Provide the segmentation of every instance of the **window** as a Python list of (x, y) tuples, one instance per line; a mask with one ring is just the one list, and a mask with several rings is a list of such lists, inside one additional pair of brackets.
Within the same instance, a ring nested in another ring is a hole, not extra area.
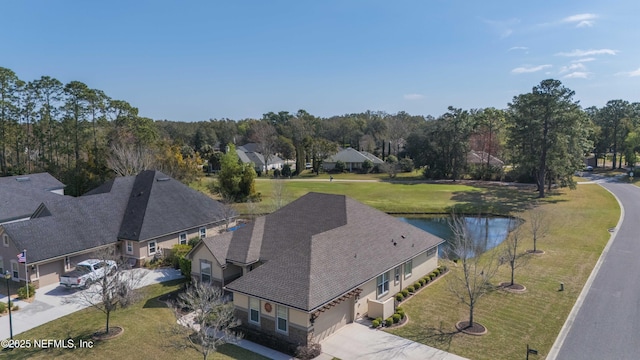
[(404, 265), (404, 275), (405, 279), (411, 276), (412, 272), (412, 260), (408, 260)]
[(3, 245), (6, 247), (10, 246), (9, 245), (9, 239), (8, 235), (4, 234), (3, 235)]
[(249, 302), (250, 312), (249, 320), (251, 323), (260, 324), (260, 302), (259, 300), (254, 298), (250, 298)]
[(386, 294), (389, 290), (389, 272), (387, 272), (382, 274), (377, 277), (377, 297), (380, 297)]
[(207, 283), (207, 284), (211, 282), (211, 263), (207, 262), (208, 261), (201, 260), (200, 262), (200, 266), (201, 280), (203, 283)]
[(201, 240), (202, 238), (203, 240), (206, 236), (206, 227), (201, 227), (199, 230)]
[(156, 248), (156, 242), (154, 241), (150, 241), (148, 244), (148, 254), (151, 255), (155, 254), (157, 249)]
[(397, 286), (400, 280), (400, 266), (399, 266), (394, 269), (394, 284)]
[(14, 280), (18, 280), (19, 278), (18, 264), (19, 263), (11, 261), (12, 276)]
[(179, 243), (182, 244), (187, 244), (187, 233), (185, 232), (179, 234)]
[(276, 326), (278, 331), (281, 332), (287, 333), (288, 331), (288, 310), (285, 306), (277, 305), (277, 324)]
[(127, 254), (133, 254), (133, 242), (131, 241), (126, 241), (126, 250)]

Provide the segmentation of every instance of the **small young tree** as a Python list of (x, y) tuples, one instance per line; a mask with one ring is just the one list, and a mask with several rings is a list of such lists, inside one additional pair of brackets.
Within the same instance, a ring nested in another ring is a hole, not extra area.
[(459, 301), (467, 306), (469, 310), (469, 319), (458, 324), (459, 328), (475, 330), (474, 313), (477, 302), (485, 295), (494, 289), (491, 282), (496, 274), (500, 264), (496, 259), (495, 251), (487, 252), (485, 242), (474, 239), (463, 217), (453, 214), (449, 224), (452, 231), (452, 237), (449, 242), (449, 246), (445, 256), (456, 263), (461, 269), (452, 272), (452, 276), (449, 277), (448, 286), (449, 290)]
[(543, 251), (537, 249), (537, 241), (545, 236), (549, 230), (548, 226), (548, 222), (546, 218), (546, 214), (544, 210), (538, 207), (536, 207), (530, 211), (530, 216), (529, 220), (530, 230), (533, 240), (533, 253), (538, 253)]
[(106, 324), (104, 334), (108, 335), (110, 331), (110, 314), (120, 308), (125, 308), (132, 304), (140, 298), (138, 293), (135, 289), (139, 286), (141, 280), (144, 274), (140, 269), (129, 269), (129, 265), (118, 259), (114, 247), (108, 247), (98, 251), (94, 254), (95, 258), (103, 262), (108, 263), (115, 261), (117, 266), (105, 276), (95, 282), (84, 290), (76, 292), (74, 295), (63, 300), (64, 303), (73, 303), (91, 306), (103, 312), (106, 316)]
[(509, 287), (513, 288), (517, 286), (514, 281), (515, 273), (515, 269), (524, 266), (527, 258), (525, 257), (526, 253), (519, 253), (518, 250), (522, 236), (520, 227), (512, 221), (510, 221), (509, 226), (510, 232), (505, 240), (506, 249), (503, 258), (505, 258), (510, 268), (510, 280)]
[(224, 291), (220, 288), (201, 283), (197, 283), (189, 287), (185, 292), (180, 294), (176, 303), (176, 314), (179, 314), (179, 309), (189, 309), (192, 313), (178, 319), (180, 324), (188, 327), (189, 334), (188, 339), (191, 346), (201, 352), (204, 360), (206, 360), (210, 353), (215, 353), (220, 346), (226, 343), (232, 343), (240, 339), (242, 335), (232, 331), (237, 323), (234, 316), (233, 308), (233, 304), (226, 299), (224, 295)]

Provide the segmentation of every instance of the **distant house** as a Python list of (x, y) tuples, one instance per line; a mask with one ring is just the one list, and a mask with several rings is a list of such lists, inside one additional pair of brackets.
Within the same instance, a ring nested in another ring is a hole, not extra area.
[[(203, 238), (224, 229), (233, 219), (220, 203), (199, 192), (194, 190), (158, 171), (144, 171), (135, 176), (119, 177), (110, 181), (80, 197), (73, 197), (56, 195), (42, 200), (38, 206), (32, 210), (27, 220), (0, 224), (0, 235), (3, 243), (0, 247), (0, 270), (10, 269), (13, 281), (23, 281), (27, 278), (37, 286), (48, 285), (58, 282), (60, 274), (74, 268), (76, 263), (91, 257), (96, 250), (115, 245), (121, 255), (133, 265), (139, 265), (154, 258), (177, 243), (187, 243), (188, 239), (195, 236)], [(23, 264), (18, 265), (16, 254), (27, 249), (27, 275)], [(5, 197), (5, 188), (0, 187), (0, 199)]]
[(259, 218), (237, 230), (204, 239), (188, 255), (192, 260), (192, 276), (195, 280), (224, 286), (232, 293), (236, 314), (248, 339), (290, 352), (298, 346), (322, 340), (346, 324), (364, 316), (388, 318), (395, 310), (394, 294), (435, 269), (438, 262), (437, 247), (443, 240), (398, 219), (342, 195), (309, 193), (273, 213)]
[(257, 172), (267, 172), (268, 170), (281, 169), (283, 168), (284, 162), (281, 158), (274, 154), (269, 157), (268, 164), (263, 154), (257, 151), (258, 149), (258, 144), (254, 143), (249, 143), (244, 145), (236, 147), (236, 151), (242, 163), (253, 163)]
[(504, 167), (504, 162), (496, 157), (485, 152), (481, 151), (477, 151), (471, 150), (467, 155), (467, 164), (472, 165), (484, 165), (488, 164), (493, 167)]
[(367, 160), (371, 161), (375, 167), (375, 165), (379, 165), (384, 163), (384, 161), (372, 154), (364, 151), (359, 151), (349, 147), (340, 151), (324, 160), (322, 166), (325, 171), (329, 171), (334, 169), (337, 162), (340, 161), (344, 163), (346, 168), (350, 172), (361, 169), (363, 163)]

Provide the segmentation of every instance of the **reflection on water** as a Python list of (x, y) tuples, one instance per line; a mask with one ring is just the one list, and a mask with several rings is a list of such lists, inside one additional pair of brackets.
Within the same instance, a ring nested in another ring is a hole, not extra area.
[[(475, 244), (488, 250), (502, 243), (506, 238), (511, 227), (520, 225), (520, 221), (504, 217), (497, 217), (467, 216), (469, 217), (462, 217)], [(450, 227), (450, 216), (428, 216), (424, 217), (400, 217), (399, 219), (415, 226), (432, 234), (442, 238), (447, 242), (454, 236)], [(443, 250), (447, 247), (446, 243), (440, 245), (439, 252), (442, 257)]]

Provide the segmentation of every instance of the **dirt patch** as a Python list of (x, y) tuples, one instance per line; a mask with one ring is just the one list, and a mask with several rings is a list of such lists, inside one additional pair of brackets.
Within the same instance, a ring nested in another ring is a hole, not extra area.
[(504, 282), (499, 284), (499, 288), (508, 292), (517, 293), (522, 293), (526, 292), (526, 287), (523, 285), (515, 283), (513, 285), (507, 282)]
[(527, 250), (527, 253), (530, 254), (537, 255), (541, 255), (545, 254), (545, 251), (543, 250)]
[(96, 341), (107, 340), (108, 340), (119, 337), (120, 336), (124, 333), (124, 329), (122, 327), (118, 326), (110, 326), (108, 332), (104, 331), (100, 331), (95, 333), (92, 335), (92, 339)]
[(468, 321), (459, 321), (461, 322), (456, 323), (456, 328), (461, 332), (470, 335), (478, 336), (485, 335), (488, 331), (486, 327), (481, 324), (477, 322), (474, 322), (472, 326), (470, 326)]

